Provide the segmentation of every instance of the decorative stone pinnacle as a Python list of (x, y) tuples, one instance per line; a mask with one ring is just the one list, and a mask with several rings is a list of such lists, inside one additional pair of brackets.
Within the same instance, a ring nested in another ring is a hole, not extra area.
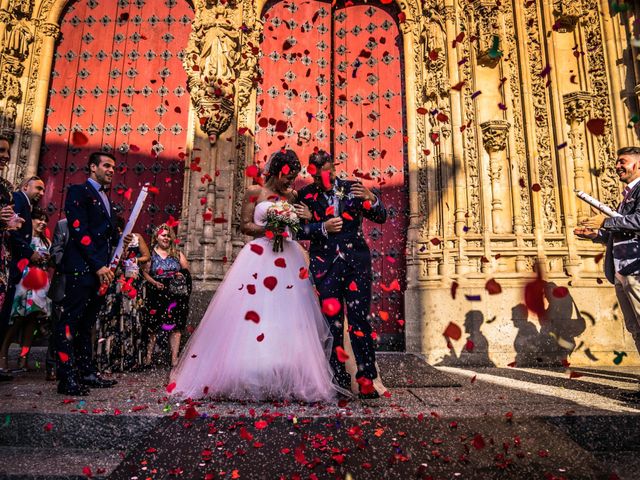
[(501, 151), (506, 148), (506, 144), (507, 136), (510, 125), (506, 120), (490, 120), (480, 124), (484, 148), (489, 153)]

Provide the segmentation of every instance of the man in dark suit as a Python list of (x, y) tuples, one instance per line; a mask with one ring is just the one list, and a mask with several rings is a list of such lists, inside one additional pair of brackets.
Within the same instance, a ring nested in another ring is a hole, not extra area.
[[(24, 220), (21, 227), (10, 231), (8, 235), (8, 244), (10, 255), (8, 282), (3, 305), (0, 314), (0, 341), (4, 341), (11, 323), (11, 314), (16, 288), (22, 277), (22, 272), (19, 265), (22, 260), (27, 260), (33, 264), (39, 264), (47, 260), (42, 255), (31, 248), (32, 230), (31, 212), (33, 206), (39, 202), (45, 191), (45, 184), (38, 176), (32, 176), (23, 182), (19, 190), (14, 192), (12, 197), (14, 212)], [(7, 369), (6, 358), (1, 358), (0, 363), (0, 368)]]
[(379, 195), (375, 194), (359, 182), (336, 179), (334, 162), (330, 154), (321, 150), (310, 156), (310, 169), (313, 173), (314, 183), (301, 189), (298, 195), (298, 200), (308, 206), (313, 217), (303, 228), (299, 238), (303, 240), (310, 240), (310, 269), (334, 340), (330, 361), (337, 383), (345, 389), (350, 390), (350, 378), (343, 363), (339, 361), (336, 348), (343, 345), (343, 320), (345, 312), (350, 326), (349, 335), (358, 369), (356, 377), (360, 385), (360, 398), (378, 398), (376, 390), (371, 391), (372, 382), (377, 376), (372, 328), (368, 320), (370, 310), (372, 275), (371, 255), (362, 230), (363, 217), (380, 224), (386, 222), (386, 210)]
[[(580, 227), (573, 231), (578, 237), (590, 239), (595, 242), (607, 244), (604, 268), (606, 277), (615, 287), (616, 294), (624, 319), (625, 325), (635, 341), (636, 347), (640, 352), (640, 157), (640, 147), (625, 147), (618, 150), (615, 167), (621, 181), (625, 186), (622, 200), (617, 210), (621, 217), (608, 217), (604, 215), (596, 215), (582, 222)], [(640, 400), (640, 391), (632, 394)]]
[(69, 186), (65, 201), (65, 212), (68, 224), (69, 238), (61, 262), (61, 270), (65, 275), (65, 295), (62, 301), (62, 315), (55, 328), (57, 363), (58, 393), (69, 395), (85, 395), (89, 393), (89, 387), (104, 388), (113, 386), (116, 382), (99, 377), (92, 353), (92, 330), (103, 299), (99, 294), (100, 286), (112, 282), (115, 276), (109, 267), (111, 248), (117, 244), (118, 236), (115, 221), (116, 215), (106, 194), (106, 188), (111, 184), (116, 159), (110, 154), (95, 151), (89, 156), (88, 165), (90, 173), (86, 183)]

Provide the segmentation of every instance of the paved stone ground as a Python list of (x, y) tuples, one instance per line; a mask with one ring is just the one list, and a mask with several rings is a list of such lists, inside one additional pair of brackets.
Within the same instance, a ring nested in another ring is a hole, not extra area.
[[(93, 390), (88, 398), (66, 398), (55, 393), (55, 385), (44, 381), (42, 371), (29, 372), (9, 383), (0, 384), (0, 478), (112, 478), (116, 479), (203, 478), (341, 478), (364, 479), (396, 478), (469, 479), (640, 479), (640, 404), (626, 401), (622, 393), (637, 389), (640, 368), (620, 367), (572, 370), (582, 375), (571, 379), (565, 370), (437, 367), (436, 386), (411, 387), (426, 384), (421, 375), (433, 370), (427, 365), (420, 374), (413, 358), (399, 356), (387, 361), (387, 383), (406, 386), (391, 388), (391, 397), (376, 401), (327, 404), (206, 402), (189, 405), (168, 400), (166, 392), (166, 370), (115, 375), (120, 383), (113, 389)], [(402, 361), (417, 373), (393, 367)]]

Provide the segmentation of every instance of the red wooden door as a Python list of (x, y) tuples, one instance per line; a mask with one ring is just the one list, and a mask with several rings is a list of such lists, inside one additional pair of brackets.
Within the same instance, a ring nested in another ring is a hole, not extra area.
[(402, 46), (395, 8), (375, 2), (361, 3), (351, 1), (349, 7), (339, 2), (332, 8), (329, 2), (315, 0), (295, 4), (287, 2), (276, 3), (265, 11), (265, 27), (260, 66), (263, 82), (259, 90), (256, 135), (256, 162), (263, 164), (268, 154), (283, 146), (296, 150), (304, 165), (315, 147), (332, 151), (338, 163), (337, 172), (343, 178), (360, 178), (367, 186), (379, 188), (390, 215), (387, 224), (378, 225), (365, 221), (364, 230), (372, 253), (374, 276), (371, 314), (382, 348), (403, 349), (404, 301), (403, 295), (406, 273), (405, 253), (408, 207), (405, 173), (403, 78)]
[(149, 183), (159, 188), (159, 193), (150, 195), (134, 230), (148, 233), (151, 227), (165, 221), (170, 215), (179, 216), (181, 210), (184, 162), (189, 105), (189, 96), (186, 90), (186, 74), (182, 66), (182, 52), (190, 35), (193, 12), (186, 0), (128, 0), (118, 2), (107, 0), (79, 0), (68, 7), (61, 22), (61, 37), (55, 53), (43, 145), (39, 170), (47, 185), (47, 192), (41, 204), (51, 210), (54, 223), (62, 211), (66, 187), (71, 184), (83, 182), (88, 155), (93, 151), (102, 149), (114, 153), (117, 159), (110, 199), (126, 218), (143, 184)]

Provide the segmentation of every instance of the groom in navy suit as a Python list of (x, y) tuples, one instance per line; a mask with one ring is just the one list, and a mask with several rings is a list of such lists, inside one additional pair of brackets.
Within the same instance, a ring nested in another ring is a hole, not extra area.
[(107, 188), (111, 183), (116, 159), (109, 153), (95, 152), (89, 156), (88, 165), (90, 174), (88, 180), (82, 184), (71, 185), (68, 189), (65, 202), (65, 210), (69, 232), (69, 239), (61, 260), (61, 271), (65, 274), (66, 294), (62, 301), (62, 315), (55, 328), (57, 363), (58, 393), (69, 395), (85, 395), (89, 393), (89, 387), (104, 388), (112, 386), (117, 382), (100, 378), (92, 354), (92, 332), (102, 301), (99, 291), (101, 285), (110, 283), (115, 277), (109, 266), (110, 254), (119, 239), (115, 221), (116, 215), (106, 194)]
[(364, 379), (372, 380), (377, 377), (372, 329), (368, 319), (370, 310), (372, 275), (371, 255), (362, 230), (363, 217), (380, 224), (386, 222), (386, 210), (379, 195), (375, 194), (359, 182), (336, 179), (333, 157), (321, 149), (309, 157), (310, 168), (315, 182), (299, 190), (298, 200), (308, 206), (313, 218), (305, 225), (298, 237), (303, 240), (310, 240), (310, 270), (321, 301), (339, 302), (340, 310), (334, 313), (330, 310), (324, 309), (334, 341), (330, 361), (335, 374), (335, 380), (343, 388), (350, 390), (350, 378), (343, 363), (339, 361), (336, 348), (343, 346), (343, 328), (344, 306), (350, 327), (349, 334), (358, 369), (356, 375), (361, 391), (360, 398), (378, 398), (378, 393), (370, 388), (363, 389)]

